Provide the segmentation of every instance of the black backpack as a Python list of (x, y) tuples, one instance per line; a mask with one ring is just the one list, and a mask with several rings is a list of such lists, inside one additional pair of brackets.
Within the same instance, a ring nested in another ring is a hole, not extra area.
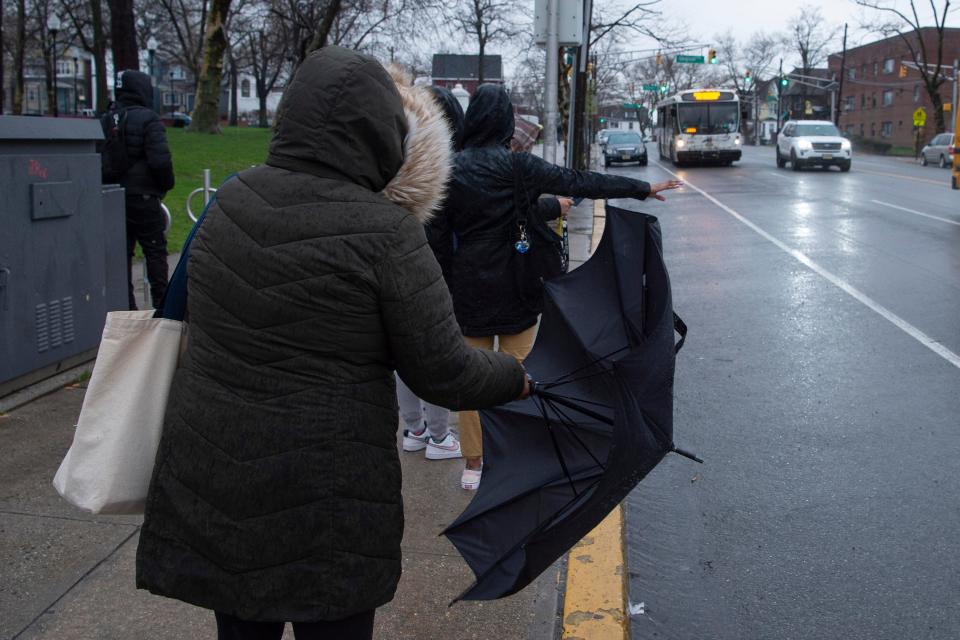
[(128, 157), (125, 137), (126, 109), (122, 109), (113, 105), (100, 119), (104, 135), (104, 141), (101, 148), (101, 171), (103, 184), (118, 183), (125, 173), (128, 167)]

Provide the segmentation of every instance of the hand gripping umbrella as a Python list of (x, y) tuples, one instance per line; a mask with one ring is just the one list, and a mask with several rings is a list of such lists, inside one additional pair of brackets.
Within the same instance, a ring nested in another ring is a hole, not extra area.
[[(674, 447), (672, 430), (674, 360), (687, 329), (673, 312), (669, 280), (663, 261), (659, 225), (655, 217), (607, 206), (606, 228), (595, 253), (582, 267), (546, 283), (544, 309), (536, 342), (524, 365), (536, 384), (530, 398), (481, 411), (484, 449), (484, 480), (469, 506), (445, 532), (476, 575), (476, 582), (457, 599), (493, 600), (518, 592), (595, 527), (669, 451), (700, 461), (695, 456)], [(674, 330), (681, 334), (680, 342), (674, 345)]]

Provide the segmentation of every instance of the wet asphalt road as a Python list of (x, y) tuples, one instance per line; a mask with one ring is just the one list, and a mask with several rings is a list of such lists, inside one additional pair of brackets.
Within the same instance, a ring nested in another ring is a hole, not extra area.
[[(675, 442), (706, 459), (703, 466), (671, 454), (630, 496), (627, 510), (630, 599), (644, 610), (631, 618), (633, 637), (687, 640), (822, 639), (907, 640), (960, 638), (960, 342), (960, 192), (950, 190), (948, 171), (885, 158), (855, 157), (851, 173), (777, 170), (772, 148), (745, 148), (745, 159), (731, 167), (667, 168), (692, 184), (663, 203), (613, 201), (660, 216), (675, 308), (691, 328), (686, 346), (677, 358)], [(658, 181), (671, 177), (658, 163), (653, 144), (649, 167), (615, 166), (607, 171)]]

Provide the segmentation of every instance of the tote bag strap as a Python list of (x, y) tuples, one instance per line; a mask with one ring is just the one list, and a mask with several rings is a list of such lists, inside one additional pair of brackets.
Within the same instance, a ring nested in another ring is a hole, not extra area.
[[(170, 319), (182, 321), (186, 315), (187, 303), (187, 268), (190, 246), (204, 219), (211, 205), (216, 201), (217, 194), (215, 191), (189, 233), (183, 246), (178, 263), (169, 281), (164, 298), (160, 306), (156, 311), (153, 317)], [(237, 174), (232, 174), (220, 186), (231, 180)]]

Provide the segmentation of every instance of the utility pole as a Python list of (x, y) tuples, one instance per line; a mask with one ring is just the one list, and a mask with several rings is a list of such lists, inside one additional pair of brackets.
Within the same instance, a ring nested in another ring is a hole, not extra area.
[(559, 51), (558, 38), (559, 24), (558, 5), (560, 0), (547, 0), (547, 32), (546, 55), (546, 75), (544, 95), (545, 120), (544, 151), (544, 159), (556, 165), (557, 153), (558, 97)]
[(839, 86), (836, 99), (837, 111), (833, 114), (834, 124), (839, 127), (839, 122), (840, 112), (843, 96), (843, 86), (846, 73), (845, 66), (845, 62), (847, 46), (847, 30), (848, 26), (846, 22), (844, 26), (843, 46), (840, 71)]
[(576, 125), (577, 107), (576, 109), (577, 102), (580, 98), (577, 91), (577, 79), (579, 74), (580, 52), (579, 48), (571, 48), (569, 50), (572, 55), (571, 73), (568, 79), (570, 87), (569, 92), (568, 126), (565, 166), (569, 168), (574, 168), (575, 158), (575, 150), (577, 146), (574, 141), (579, 134), (579, 129)]
[(780, 133), (781, 127), (782, 101), (782, 90), (783, 86), (782, 83), (783, 77), (782, 62), (782, 58), (780, 58), (779, 65), (779, 73), (777, 83), (777, 116), (776, 120), (777, 124), (776, 131), (778, 138)]
[(958, 101), (960, 101), (960, 60), (955, 59), (953, 63), (954, 78), (953, 97), (953, 101), (951, 107), (955, 123), (953, 128), (954, 134), (954, 158), (952, 168), (951, 187), (956, 190), (960, 188), (960, 147), (960, 121), (960, 108), (958, 108)]

